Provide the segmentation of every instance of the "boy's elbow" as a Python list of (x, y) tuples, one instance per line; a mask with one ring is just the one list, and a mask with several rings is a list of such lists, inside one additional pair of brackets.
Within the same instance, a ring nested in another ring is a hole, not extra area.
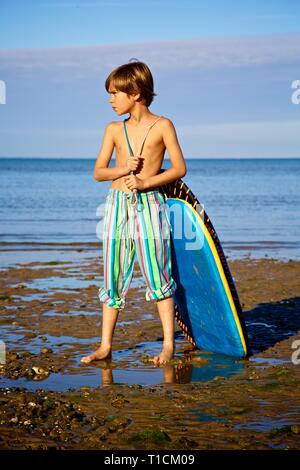
[(99, 182), (99, 181), (103, 180), (101, 178), (101, 170), (99, 168), (96, 170), (94, 170), (93, 176), (95, 180)]
[(178, 169), (180, 179), (181, 178), (183, 178), (186, 174), (186, 165), (183, 166)]

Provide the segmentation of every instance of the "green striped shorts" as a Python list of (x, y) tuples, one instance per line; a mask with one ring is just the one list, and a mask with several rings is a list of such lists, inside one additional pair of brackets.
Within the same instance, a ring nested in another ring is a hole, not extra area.
[(137, 192), (138, 204), (134, 206), (129, 202), (133, 194), (110, 188), (106, 199), (103, 226), (103, 252), (104, 274), (103, 285), (99, 289), (99, 300), (107, 305), (116, 309), (124, 308), (126, 295), (132, 278), (135, 259), (137, 258), (146, 286), (145, 300), (161, 300), (173, 295), (177, 287), (176, 283), (172, 277), (171, 246), (170, 227), (164, 195), (159, 189)]

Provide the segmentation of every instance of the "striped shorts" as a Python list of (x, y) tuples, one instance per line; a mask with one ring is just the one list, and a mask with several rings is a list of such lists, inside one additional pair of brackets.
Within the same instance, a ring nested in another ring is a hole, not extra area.
[(171, 268), (171, 253), (170, 226), (164, 196), (158, 189), (142, 192), (137, 192), (138, 202), (136, 206), (131, 206), (130, 199), (133, 194), (110, 188), (105, 203), (105, 211), (103, 223), (103, 251), (104, 273), (104, 285), (98, 289), (100, 301), (116, 309), (123, 309), (125, 305), (125, 299), (132, 277), (135, 259), (137, 259), (147, 287), (145, 295), (146, 300), (161, 300), (173, 295), (177, 287), (176, 283), (172, 277)]

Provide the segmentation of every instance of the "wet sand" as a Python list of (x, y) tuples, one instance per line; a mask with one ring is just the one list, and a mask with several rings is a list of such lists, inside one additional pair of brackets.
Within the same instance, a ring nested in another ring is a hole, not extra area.
[(8, 268), (2, 272), (1, 305), (1, 338), (6, 347), (6, 363), (1, 366), (0, 449), (275, 449), (299, 449), (300, 417), (300, 365), (292, 363), (292, 354), (300, 359), (293, 347), (300, 338), (300, 263), (295, 261), (284, 262), (273, 259), (247, 259), (228, 261), (243, 307), (252, 353), (248, 360), (236, 360), (192, 349), (177, 327), (176, 334), (176, 355), (171, 364), (164, 368), (155, 368), (150, 359), (161, 349), (162, 331), (154, 302), (145, 302), (143, 282), (136, 264), (132, 285), (128, 293), (126, 310), (120, 314), (115, 336), (112, 361), (81, 365), (80, 358), (95, 349), (100, 342), (101, 306), (96, 292), (102, 279), (101, 263), (94, 257), (73, 262), (59, 261), (34, 262)]

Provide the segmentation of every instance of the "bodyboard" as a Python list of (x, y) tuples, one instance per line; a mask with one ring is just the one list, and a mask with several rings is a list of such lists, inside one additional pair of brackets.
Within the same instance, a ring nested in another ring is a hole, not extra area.
[[(175, 303), (175, 316), (178, 324), (186, 337), (194, 348), (241, 358), (248, 356), (248, 342), (246, 330), (242, 315), (242, 310), (237, 291), (224, 253), (219, 239), (211, 221), (201, 204), (182, 179), (159, 187), (164, 194), (169, 214), (171, 229), (172, 274), (177, 284), (177, 288), (174, 295)], [(193, 233), (195, 242), (193, 249), (187, 249), (188, 245), (192, 243), (190, 237), (186, 235), (185, 221), (189, 223), (191, 232), (187, 235)], [(182, 224), (181, 229), (181, 236), (177, 237), (178, 225)]]

